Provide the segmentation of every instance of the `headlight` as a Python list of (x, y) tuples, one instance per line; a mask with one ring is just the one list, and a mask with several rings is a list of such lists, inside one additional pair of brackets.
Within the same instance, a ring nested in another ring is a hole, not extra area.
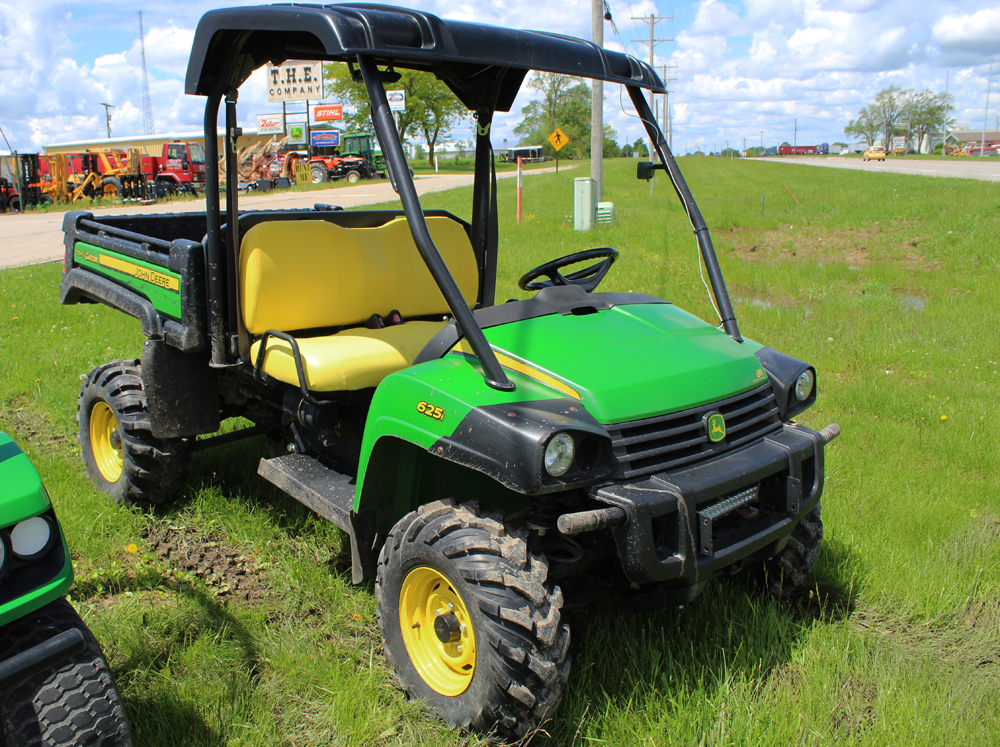
[(31, 561), (40, 557), (51, 547), (54, 535), (52, 527), (47, 519), (42, 516), (38, 516), (21, 522), (14, 526), (10, 533), (11, 546), (14, 556), (23, 561)]
[(575, 449), (573, 437), (566, 433), (559, 433), (550, 439), (544, 454), (544, 465), (547, 472), (554, 477), (560, 477), (568, 471), (573, 461)]
[(815, 380), (814, 374), (811, 370), (807, 370), (800, 374), (797, 378), (794, 391), (797, 400), (804, 403), (811, 395), (813, 391)]

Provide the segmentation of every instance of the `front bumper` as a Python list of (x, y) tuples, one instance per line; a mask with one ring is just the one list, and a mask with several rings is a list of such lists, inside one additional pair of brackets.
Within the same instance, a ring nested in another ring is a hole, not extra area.
[(823, 489), (825, 435), (794, 423), (785, 423), (781, 429), (752, 444), (683, 470), (656, 474), (637, 482), (598, 486), (589, 491), (592, 499), (624, 509), (628, 519), (612, 531), (627, 580), (635, 584), (664, 583), (671, 587), (696, 587), (705, 581), (749, 560), (766, 559), (781, 551), (798, 522), (818, 504)]

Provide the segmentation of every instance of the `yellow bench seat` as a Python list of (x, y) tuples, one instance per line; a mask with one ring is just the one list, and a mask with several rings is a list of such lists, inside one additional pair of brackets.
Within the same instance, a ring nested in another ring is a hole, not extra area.
[[(353, 391), (377, 386), (387, 375), (409, 366), (427, 343), (447, 322), (412, 321), (380, 329), (353, 328), (328, 336), (295, 339), (301, 355), (307, 390), (315, 391)], [(268, 336), (262, 369), (269, 375), (285, 383), (297, 386), (299, 382), (291, 346), (284, 340)], [(251, 347), (251, 359), (256, 361), (260, 346), (259, 340)]]
[[(423, 320), (450, 315), (449, 308), (414, 243), (406, 218), (397, 218), (383, 225), (370, 228), (348, 228), (323, 220), (268, 221), (252, 226), (242, 238), (240, 258), (240, 307), (242, 320), (249, 335), (259, 336), (270, 330), (293, 334), (301, 354), (307, 389), (315, 392), (354, 391), (375, 387), (389, 374), (407, 367), (445, 322)], [(475, 254), (465, 229), (458, 221), (440, 215), (426, 218), (427, 228), (470, 309), (476, 302), (479, 277)], [(299, 386), (291, 344), (269, 335), (260, 370), (281, 382)], [(360, 328), (374, 313), (387, 317), (394, 311), (410, 322), (380, 329)], [(251, 345), (249, 360), (255, 363), (261, 346), (259, 340)], [(319, 336), (319, 330), (345, 327), (338, 333)]]

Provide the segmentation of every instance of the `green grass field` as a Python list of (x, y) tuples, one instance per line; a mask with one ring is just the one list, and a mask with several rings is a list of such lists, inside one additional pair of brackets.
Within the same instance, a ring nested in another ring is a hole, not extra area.
[[(560, 711), (533, 745), (987, 745), (1000, 743), (997, 691), (1000, 686), (1000, 406), (1000, 292), (1000, 184), (804, 168), (772, 163), (686, 158), (679, 162), (710, 226), (743, 334), (817, 366), (819, 403), (799, 419), (815, 428), (837, 421), (844, 434), (827, 449), (824, 546), (809, 592), (782, 606), (729, 583), (716, 583), (683, 609), (623, 615), (610, 601), (571, 615), (573, 670)], [(352, 587), (345, 537), (254, 474), (264, 446), (255, 440), (197, 453), (186, 493), (171, 511), (153, 516), (114, 505), (91, 487), (79, 456), (74, 417), (81, 376), (105, 360), (139, 355), (139, 323), (103, 306), (57, 304), (58, 263), (0, 271), (0, 427), (18, 439), (42, 474), (67, 534), (78, 573), (72, 599), (105, 647), (140, 745), (483, 745), (485, 738), (448, 731), (397, 692), (381, 651), (371, 587)], [(634, 179), (634, 161), (607, 162), (604, 199), (616, 203), (617, 224), (583, 235), (572, 229), (572, 180), (587, 173), (579, 169), (525, 179), (525, 221), (516, 225), (514, 180), (500, 181), (500, 299), (520, 297), (515, 278), (545, 260), (592, 246), (614, 246), (623, 252), (602, 289), (654, 293), (710, 321), (716, 318), (699, 275), (695, 240), (667, 180), (660, 173), (651, 187)], [(470, 218), (471, 189), (428, 195), (423, 204)]]

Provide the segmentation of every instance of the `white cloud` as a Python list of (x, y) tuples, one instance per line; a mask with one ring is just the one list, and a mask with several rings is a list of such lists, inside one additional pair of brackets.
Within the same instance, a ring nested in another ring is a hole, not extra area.
[(724, 3), (717, 0), (701, 0), (697, 6), (697, 11), (694, 23), (688, 28), (688, 33), (692, 35), (729, 35), (741, 33), (739, 28), (740, 20), (739, 15)]
[(833, 35), (829, 29), (808, 27), (803, 29), (797, 29), (788, 42), (789, 49), (798, 54), (811, 54), (815, 52), (818, 45), (826, 41)]
[(933, 39), (943, 50), (967, 51), (979, 51), (987, 54), (1000, 52), (1000, 8), (993, 7), (981, 10), (971, 14), (943, 16), (933, 27)]

